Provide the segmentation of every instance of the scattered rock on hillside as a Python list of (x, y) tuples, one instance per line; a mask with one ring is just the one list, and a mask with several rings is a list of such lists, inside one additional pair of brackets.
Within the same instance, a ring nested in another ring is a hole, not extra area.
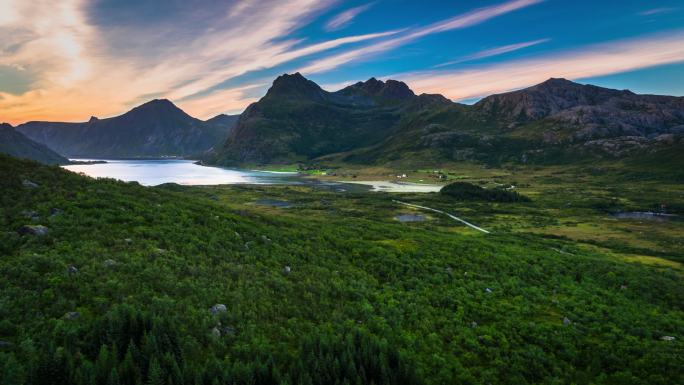
[(283, 269), (283, 273), (287, 275), (291, 272), (291, 267), (289, 266), (285, 266)]
[(21, 212), (21, 213), (23, 217), (33, 220), (37, 220), (40, 218), (39, 213), (33, 210), (25, 210)]
[(568, 317), (564, 317), (563, 322), (564, 326), (565, 324), (566, 326), (571, 324), (572, 322)]
[(266, 236), (267, 235), (262, 235), (261, 238), (262, 242), (267, 243), (267, 244), (271, 242), (271, 239)]
[(24, 235), (28, 235), (43, 236), (47, 235), (49, 231), (48, 228), (42, 225), (24, 225), (26, 226), (22, 226), (19, 230), (19, 234)]
[(67, 270), (69, 274), (76, 274), (78, 271), (78, 267), (77, 269), (74, 265), (70, 265)]
[(221, 336), (221, 331), (217, 328), (219, 327), (214, 327), (211, 331), (213, 337), (218, 338), (222, 337)]
[(36, 183), (27, 179), (25, 179), (22, 181), (22, 185), (27, 188), (36, 188), (40, 186)]
[(111, 259), (108, 259), (104, 261), (103, 264), (105, 267), (112, 267), (116, 266), (117, 262), (115, 260)]
[(63, 210), (56, 208), (52, 208), (50, 211), (50, 216), (53, 217), (60, 215), (63, 213)]
[(662, 335), (661, 340), (666, 341), (674, 341), (676, 338), (673, 336), (663, 336)]
[(217, 314), (227, 312), (227, 308), (225, 304), (216, 304), (210, 308), (211, 313), (213, 314)]
[(78, 312), (72, 311), (74, 312), (67, 312), (63, 317), (63, 318), (68, 320), (72, 320), (76, 319), (80, 317), (80, 313)]

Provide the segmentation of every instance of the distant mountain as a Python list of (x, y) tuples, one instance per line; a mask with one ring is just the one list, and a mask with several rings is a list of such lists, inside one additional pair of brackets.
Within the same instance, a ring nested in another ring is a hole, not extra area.
[(240, 116), (241, 115), (231, 115), (221, 114), (216, 116), (205, 121), (206, 123), (220, 125), (229, 128), (228, 131), (233, 128)]
[(295, 160), (306, 160), (329, 154), (352, 150), (378, 142), (393, 134), (403, 116), (437, 105), (451, 103), (442, 97), (426, 95), (417, 96), (403, 83), (395, 81), (384, 82), (374, 79), (352, 85), (336, 92), (327, 92), (311, 81), (298, 74), (279, 76), (262, 99), (248, 107), (241, 115), (235, 127), (222, 147), (217, 147), (208, 161), (226, 165), (234, 164), (287, 162)]
[(560, 125), (574, 128), (573, 137), (578, 140), (623, 136), (650, 136), (677, 132), (684, 134), (684, 98), (680, 97), (649, 95), (639, 95), (627, 90), (615, 90), (589, 85), (582, 85), (563, 79), (550, 79), (540, 84), (520, 91), (490, 96), (476, 104), (476, 108), (493, 115), (508, 123), (519, 125), (533, 121), (546, 120)]
[(542, 83), (522, 90), (486, 97), (473, 106), (453, 104), (410, 119), (391, 137), (377, 146), (359, 150), (344, 157), (346, 161), (370, 162), (381, 163), (395, 160), (397, 154), (433, 162), (466, 160), (470, 159), (492, 163), (509, 162), (564, 162), (595, 158), (636, 156), (684, 146), (684, 97), (640, 95), (631, 92), (579, 84), (563, 79), (550, 79)]
[(440, 95), (415, 95), (406, 84), (395, 80), (381, 81), (373, 78), (334, 92), (328, 92), (298, 74), (279, 76), (262, 99), (248, 107), (222, 147), (217, 147), (208, 160), (220, 164), (261, 163), (326, 160), (370, 164), (406, 162), (431, 164), (450, 161), (471, 160), (486, 162), (562, 162), (595, 157), (620, 157), (654, 152), (669, 148), (682, 148), (684, 131), (684, 97), (637, 95), (632, 92), (579, 84), (563, 79), (551, 79), (530, 88), (487, 97), (472, 106), (452, 102)]
[(44, 144), (69, 157), (122, 158), (129, 157), (189, 156), (203, 153), (226, 138), (236, 117), (220, 115), (207, 121), (202, 121), (187, 114), (168, 100), (154, 100), (134, 108), (125, 114), (113, 118), (103, 119), (92, 118), (86, 123), (30, 122), (18, 126), (17, 130), (33, 140)]
[(34, 160), (46, 164), (66, 164), (70, 161), (43, 145), (31, 140), (15, 130), (12, 126), (6, 123), (0, 123), (0, 153), (4, 153), (15, 157)]

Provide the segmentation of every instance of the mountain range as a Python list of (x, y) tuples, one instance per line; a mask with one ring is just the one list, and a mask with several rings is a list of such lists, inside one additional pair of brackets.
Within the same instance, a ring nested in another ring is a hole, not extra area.
[(372, 78), (335, 92), (327, 92), (298, 73), (278, 77), (264, 97), (246, 109), (222, 147), (215, 147), (207, 162), (226, 165), (322, 160), (369, 164), (383, 164), (408, 161), (428, 164), (438, 162), (468, 160), (499, 163), (508, 161), (529, 162), (560, 161), (565, 158), (598, 157), (618, 157), (656, 151), (681, 145), (684, 132), (684, 97), (641, 95), (553, 78), (532, 87), (517, 91), (486, 97), (474, 105), (454, 103), (440, 95), (414, 94), (405, 83), (393, 80), (383, 81)]
[(260, 101), (251, 105), (244, 111), (223, 147), (217, 147), (210, 161), (218, 164), (269, 163), (304, 161), (379, 142), (395, 134), (401, 120), (405, 117), (428, 108), (435, 108), (451, 103), (440, 95), (416, 95), (403, 83), (395, 81), (384, 82), (374, 79), (352, 85), (336, 92), (328, 92), (298, 73), (278, 77), (266, 94)]
[(250, 105), (241, 115), (220, 115), (205, 121), (191, 117), (168, 100), (153, 100), (117, 117), (102, 119), (93, 118), (83, 123), (29, 122), (18, 126), (14, 132), (42, 144), (67, 157), (106, 158), (181, 156), (201, 156), (204, 163), (228, 166), (302, 162), (334, 162), (364, 164), (432, 164), (468, 160), (486, 163), (516, 162), (521, 163), (571, 162), (583, 159), (620, 158), (663, 153), (680, 154), (684, 140), (684, 97), (649, 95), (639, 95), (627, 90), (615, 90), (553, 78), (526, 89), (489, 96), (472, 105), (456, 103), (440, 95), (426, 94), (416, 95), (405, 83), (394, 80), (381, 81), (374, 78), (353, 84), (335, 92), (328, 92), (298, 73), (279, 76), (262, 99)]
[(68, 164), (69, 160), (50, 149), (46, 146), (29, 139), (19, 132), (16, 131), (14, 127), (6, 123), (0, 123), (0, 152), (19, 158), (31, 159), (46, 164)]
[(71, 158), (115, 158), (138, 157), (189, 156), (201, 154), (226, 138), (232, 126), (236, 120), (236, 116), (220, 115), (206, 121), (199, 120), (189, 115), (169, 101), (164, 99), (151, 101), (134, 108), (122, 115), (105, 119), (91, 118), (88, 122), (78, 123), (44, 122), (34, 121), (19, 125), (16, 129), (32, 140), (46, 145), (58, 153)]

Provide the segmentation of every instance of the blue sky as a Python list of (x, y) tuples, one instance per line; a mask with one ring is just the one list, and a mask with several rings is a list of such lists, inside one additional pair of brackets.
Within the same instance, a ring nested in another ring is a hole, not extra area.
[(403, 79), (417, 92), (440, 93), (454, 100), (470, 102), (486, 95), (529, 86), (553, 76), (614, 88), (629, 88), (636, 92), (684, 95), (684, 4), (680, 1), (595, 1), (529, 0), (469, 1), (405, 0), (347, 1), (325, 0), (235, 0), (231, 1), (187, 0), (146, 1), (142, 0), (0, 0), (0, 121), (54, 120), (81, 121), (93, 114), (102, 117), (115, 115), (150, 98), (169, 98), (190, 113), (204, 119), (219, 113), (237, 113), (262, 96), (276, 75), (298, 71), (330, 90), (370, 77)]

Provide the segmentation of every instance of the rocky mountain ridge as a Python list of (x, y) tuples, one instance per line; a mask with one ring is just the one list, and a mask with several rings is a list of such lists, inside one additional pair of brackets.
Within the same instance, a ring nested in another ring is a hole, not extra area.
[(130, 157), (190, 156), (203, 153), (227, 137), (236, 119), (228, 116), (220, 116), (204, 121), (192, 117), (166, 99), (156, 99), (134, 108), (119, 116), (103, 119), (92, 117), (89, 121), (81, 123), (43, 122), (36, 121), (18, 125), (17, 130), (33, 140), (46, 145), (58, 152), (70, 157), (121, 158)]

